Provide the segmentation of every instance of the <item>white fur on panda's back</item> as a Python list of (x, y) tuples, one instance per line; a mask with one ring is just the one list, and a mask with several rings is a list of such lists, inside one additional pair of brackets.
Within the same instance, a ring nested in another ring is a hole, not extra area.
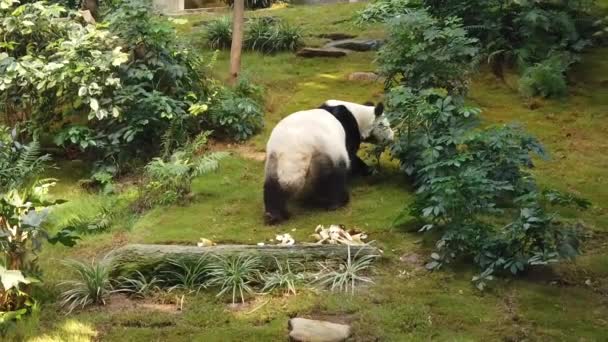
[[(312, 159), (315, 155), (324, 154), (334, 162), (343, 161), (349, 167), (349, 159), (345, 144), (345, 133), (341, 123), (332, 115), (323, 109), (314, 109), (294, 113), (282, 119), (272, 131), (266, 147), (266, 174), (276, 172), (279, 183), (283, 188), (295, 193), (302, 191), (307, 184)], [(270, 169), (276, 161), (275, 170)], [(271, 162), (271, 158), (276, 159)]]
[(336, 100), (328, 100), (324, 104), (333, 107), (342, 105), (346, 107), (353, 115), (356, 119), (361, 136), (365, 139), (368, 138), (373, 128), (375, 119), (376, 119), (374, 106), (368, 106), (351, 102)]

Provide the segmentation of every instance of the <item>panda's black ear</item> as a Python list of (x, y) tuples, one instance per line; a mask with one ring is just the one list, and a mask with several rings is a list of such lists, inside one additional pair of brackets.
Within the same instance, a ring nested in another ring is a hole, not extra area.
[(379, 116), (383, 114), (384, 110), (384, 106), (382, 102), (379, 102), (376, 106), (374, 112), (376, 116)]
[(366, 102), (362, 105), (369, 106), (375, 106), (375, 104), (373, 102), (369, 101)]

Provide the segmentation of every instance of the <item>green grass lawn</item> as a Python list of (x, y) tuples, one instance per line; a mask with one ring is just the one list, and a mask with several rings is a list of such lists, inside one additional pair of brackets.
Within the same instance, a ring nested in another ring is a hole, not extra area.
[[(588, 212), (563, 211), (565, 217), (579, 217), (594, 235), (583, 255), (574, 263), (566, 263), (516, 279), (499, 279), (484, 293), (477, 291), (469, 281), (475, 271), (462, 264), (431, 273), (399, 259), (403, 254), (416, 253), (423, 258), (433, 246), (412, 228), (391, 228), (391, 221), (413, 198), (410, 187), (390, 162), (384, 161), (383, 173), (353, 184), (351, 205), (331, 213), (292, 207), (294, 218), (284, 225), (270, 228), (264, 226), (262, 220), (263, 162), (246, 158), (236, 153), (222, 163), (219, 171), (197, 179), (194, 186), (195, 197), (190, 205), (157, 208), (140, 217), (129, 219), (105, 233), (87, 236), (74, 248), (46, 246), (39, 259), (44, 272), (48, 298), (38, 320), (22, 328), (20, 333), (34, 341), (275, 341), (286, 339), (287, 319), (296, 315), (348, 321), (354, 328), (355, 341), (401, 341), (556, 340), (599, 341), (608, 339), (608, 255), (606, 234), (608, 230), (608, 117), (608, 49), (597, 49), (585, 54), (583, 62), (573, 71), (571, 96), (561, 101), (539, 101), (540, 107), (533, 111), (518, 94), (516, 82), (511, 75), (504, 84), (483, 71), (473, 82), (470, 100), (484, 109), (483, 117), (489, 123), (519, 122), (546, 144), (553, 157), (550, 161), (539, 163), (535, 173), (542, 185), (572, 191), (591, 200), (594, 205)], [(91, 259), (125, 243), (195, 243), (201, 236), (222, 243), (255, 243), (272, 239), (278, 233), (289, 232), (299, 241), (308, 241), (316, 225), (338, 223), (366, 230), (385, 252), (385, 257), (378, 265), (373, 284), (352, 296), (303, 290), (294, 297), (259, 297), (245, 310), (231, 310), (211, 293), (185, 297), (182, 312), (146, 311), (123, 308), (93, 308), (67, 315), (53, 302), (57, 294), (56, 285), (68, 276), (60, 261), (67, 258)], [(270, 130), (283, 117), (299, 109), (316, 107), (326, 99), (334, 98), (359, 102), (382, 99), (382, 84), (346, 81), (347, 75), (354, 71), (374, 71), (374, 53), (354, 53), (342, 59), (303, 59), (287, 53), (269, 56), (247, 52), (243, 57), (243, 72), (266, 89), (266, 125), (263, 132), (247, 143), (247, 148), (262, 152)], [(324, 42), (315, 36), (322, 33), (345, 32), (371, 38), (382, 37), (381, 26), (362, 29), (344, 21), (364, 4), (338, 4), (257, 11), (248, 15), (274, 15), (305, 26), (308, 44), (319, 45)], [(94, 213), (108, 198), (85, 193), (76, 184), (84, 174), (82, 163), (70, 161), (52, 174), (61, 180), (54, 195), (71, 200), (54, 211), (54, 225), (59, 226), (75, 213)], [(212, 72), (221, 79), (227, 75), (228, 53), (221, 52)], [(198, 46), (202, 45), (200, 27), (188, 25), (180, 29)], [(208, 15), (189, 16), (191, 23), (209, 19)]]

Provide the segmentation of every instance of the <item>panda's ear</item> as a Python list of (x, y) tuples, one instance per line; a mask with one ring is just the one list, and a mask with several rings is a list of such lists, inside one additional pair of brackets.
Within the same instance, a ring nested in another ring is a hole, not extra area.
[(384, 110), (384, 106), (382, 102), (379, 102), (376, 106), (374, 112), (376, 116), (379, 116), (383, 114)]

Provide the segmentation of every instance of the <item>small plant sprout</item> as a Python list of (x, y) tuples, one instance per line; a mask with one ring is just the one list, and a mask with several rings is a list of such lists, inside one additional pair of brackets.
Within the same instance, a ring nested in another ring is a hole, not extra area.
[(168, 276), (167, 282), (174, 285), (169, 288), (169, 292), (177, 289), (197, 293), (205, 286), (209, 276), (209, 260), (207, 256), (203, 256), (195, 260), (184, 259), (170, 260), (169, 264), (177, 270), (169, 270), (162, 272)]
[(260, 274), (261, 261), (259, 257), (247, 256), (240, 255), (235, 257), (216, 257), (215, 261), (210, 266), (210, 280), (209, 285), (219, 287), (221, 291), (217, 294), (218, 298), (228, 292), (232, 292), (232, 303), (235, 304), (238, 295), (243, 304), (245, 301), (245, 294), (253, 294), (254, 291), (251, 285), (259, 280)]
[(296, 286), (305, 280), (305, 274), (293, 272), (291, 268), (292, 262), (287, 259), (283, 264), (277, 259), (275, 258), (277, 269), (271, 273), (263, 275), (262, 279), (264, 284), (262, 292), (267, 293), (277, 289), (283, 290), (285, 295), (289, 295), (291, 294), (296, 295)]
[(147, 297), (156, 291), (160, 290), (160, 285), (163, 281), (155, 277), (148, 278), (138, 271), (136, 271), (136, 275), (131, 278), (126, 277), (122, 277), (119, 279), (120, 285), (120, 291), (125, 292), (131, 296), (138, 298), (143, 298)]
[(76, 272), (77, 279), (65, 281), (59, 284), (67, 288), (61, 295), (60, 305), (68, 308), (68, 314), (78, 307), (83, 308), (89, 305), (105, 305), (108, 297), (113, 293), (117, 292), (113, 287), (110, 280), (110, 273), (111, 269), (107, 264), (94, 261), (88, 264), (73, 260), (64, 263)]
[(337, 269), (330, 267), (323, 263), (319, 263), (322, 269), (316, 276), (318, 284), (328, 288), (332, 291), (339, 291), (347, 293), (349, 290), (354, 295), (355, 288), (360, 283), (373, 283), (372, 279), (361, 274), (371, 269), (373, 263), (378, 256), (376, 255), (366, 255), (359, 257), (360, 250), (353, 257), (351, 254), (350, 245), (347, 245), (347, 259), (345, 263), (340, 263)]

